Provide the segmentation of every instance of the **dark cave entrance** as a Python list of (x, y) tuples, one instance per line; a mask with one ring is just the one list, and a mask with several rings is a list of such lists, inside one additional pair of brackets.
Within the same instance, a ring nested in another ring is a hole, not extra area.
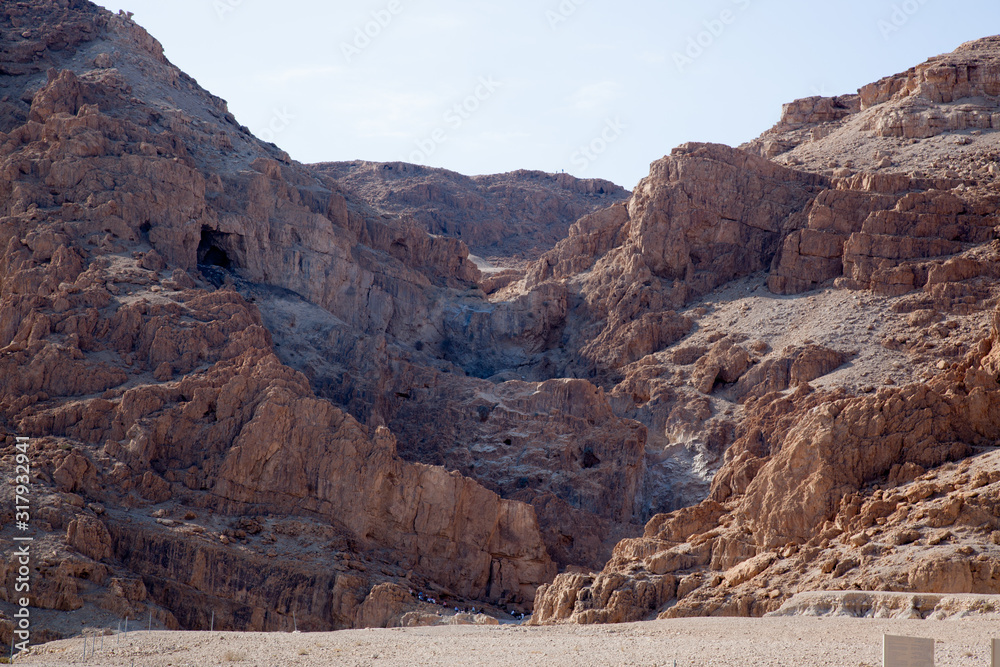
[(230, 254), (233, 247), (233, 235), (205, 228), (202, 231), (197, 253), (197, 265), (208, 267), (216, 267), (227, 270), (235, 268)]
[(601, 463), (601, 459), (594, 453), (592, 448), (588, 446), (583, 450), (581, 458), (581, 466), (585, 469), (590, 469), (596, 467)]

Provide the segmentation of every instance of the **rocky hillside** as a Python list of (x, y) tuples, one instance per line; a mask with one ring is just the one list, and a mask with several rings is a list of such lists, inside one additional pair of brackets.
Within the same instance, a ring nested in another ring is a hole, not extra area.
[[(30, 437), (34, 601), (52, 634), (148, 613), (163, 627), (235, 629), (325, 629), (438, 622), (435, 612), (465, 608), (535, 611), (534, 622), (631, 620), (663, 614), (761, 614), (804, 589), (854, 588), (940, 592), (997, 592), (1000, 553), (991, 449), (1000, 431), (997, 241), (1000, 39), (981, 40), (847, 97), (794, 102), (774, 129), (742, 148), (688, 143), (655, 163), (630, 196), (608, 184), (526, 172), (470, 179), (439, 170), (365, 163), (302, 165), (254, 137), (210, 94), (164, 59), (160, 45), (126, 15), (113, 15), (83, 0), (33, 0), (0, 6), (0, 419), (4, 479), (15, 480), (15, 435)], [(0, 641), (9, 641), (18, 561), (6, 550), (0, 581)], [(0, 540), (13, 545), (15, 485), (0, 485)], [(519, 270), (485, 274), (470, 259), (468, 242), (481, 254), (523, 262)]]
[[(5, 431), (4, 476), (13, 480), (14, 433), (31, 437), (34, 604), (42, 609), (136, 616), (150, 612), (166, 627), (203, 627), (213, 612), (217, 627), (279, 629), (296, 614), (300, 628), (333, 628), (376, 623), (388, 604), (410, 604), (409, 587), (457, 599), (529, 606), (536, 587), (556, 573), (531, 506), (501, 497), (466, 476), (399, 458), (396, 437), (376, 419), (364, 423), (317, 395), (306, 376), (281, 361), (260, 309), (233, 289), (235, 279), (312, 301), (337, 324), (325, 333), (381, 352), (398, 329), (410, 343), (434, 325), (432, 313), (474, 291), (479, 274), (460, 241), (430, 236), (346, 198), (335, 182), (290, 161), (281, 151), (259, 142), (228, 113), (225, 105), (167, 62), (158, 43), (125, 15), (115, 16), (87, 2), (33, 1), (0, 8), (2, 113), (0, 117), (0, 247), (0, 421)], [(14, 487), (4, 484), (0, 520), (4, 543), (13, 545)], [(10, 613), (17, 567), (13, 555), (0, 572), (0, 595)], [(10, 639), (9, 620), (0, 639)]]
[(313, 169), (337, 180), (346, 190), (380, 210), (403, 219), (432, 234), (454, 237), (463, 240), (474, 254), (497, 266), (518, 266), (535, 259), (565, 237), (571, 224), (585, 215), (627, 199), (629, 194), (624, 188), (602, 179), (578, 179), (570, 175), (521, 170), (505, 174), (468, 177), (451, 171), (404, 163), (379, 163), (356, 161), (312, 165)]
[[(1000, 135), (1000, 37), (981, 40), (862, 89), (857, 96), (804, 99), (786, 106), (780, 124), (741, 150), (682, 146), (663, 168), (683, 176), (690, 159), (722, 153), (751, 163), (748, 152), (794, 171), (781, 179), (791, 189), (810, 173), (818, 189), (788, 217), (776, 219), (776, 241), (754, 259), (722, 264), (731, 271), (764, 265), (767, 270), (691, 304), (679, 317), (697, 318), (697, 330), (678, 345), (643, 358), (633, 377), (668, 375), (684, 347), (699, 339), (707, 356), (686, 355), (696, 386), (733, 406), (734, 436), (705, 501), (649, 520), (642, 537), (621, 541), (601, 572), (564, 574), (540, 591), (533, 622), (604, 622), (697, 615), (759, 615), (776, 609), (794, 593), (807, 590), (916, 591), (938, 593), (997, 593), (1000, 589), (1000, 483), (994, 447), (1000, 434), (1000, 321), (997, 317), (998, 150)], [(722, 254), (717, 238), (732, 238), (724, 222), (711, 221), (709, 237), (690, 219), (672, 217), (657, 228), (677, 239), (685, 272), (673, 271), (674, 285), (690, 285), (699, 268)], [(553, 277), (551, 265), (569, 264), (564, 280), (586, 285), (569, 238), (536, 270)], [(774, 202), (775, 197), (737, 183), (735, 200)], [(609, 253), (638, 245), (634, 225)], [(638, 199), (656, 183), (639, 185), (627, 212), (634, 221)]]

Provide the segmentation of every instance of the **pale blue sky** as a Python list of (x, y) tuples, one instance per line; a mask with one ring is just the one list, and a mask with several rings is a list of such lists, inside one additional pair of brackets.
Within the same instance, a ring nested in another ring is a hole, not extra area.
[[(288, 0), (101, 0), (111, 10), (125, 9), (163, 44), (167, 57), (209, 90), (227, 100), (235, 116), (257, 134), (271, 139), (301, 162), (360, 159), (417, 161), (469, 174), (494, 173), (526, 168), (606, 178), (631, 189), (648, 171), (648, 164), (687, 140), (714, 141), (736, 145), (756, 136), (777, 122), (781, 104), (800, 97), (849, 93), (867, 83), (903, 70), (974, 38), (1000, 33), (1000, 4), (995, 0), (844, 0), (837, 2), (797, 2), (773, 0), (712, 0), (705, 2), (631, 0)], [(367, 27), (370, 43), (356, 36)], [(685, 53), (699, 38), (704, 47)]]

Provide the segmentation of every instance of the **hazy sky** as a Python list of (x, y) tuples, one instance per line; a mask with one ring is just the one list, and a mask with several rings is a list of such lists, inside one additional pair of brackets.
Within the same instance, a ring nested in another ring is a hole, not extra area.
[(227, 100), (235, 116), (259, 136), (272, 140), (301, 162), (360, 159), (414, 161), (474, 175), (527, 168), (609, 179), (630, 188), (648, 172), (648, 165), (684, 141), (714, 141), (737, 145), (758, 135), (778, 121), (781, 104), (801, 97), (850, 93), (869, 82), (906, 69), (971, 39), (1000, 32), (1000, 3), (995, 0), (845, 0), (825, 2), (766, 0), (615, 0), (282, 0), (101, 0), (109, 10), (125, 9), (163, 44), (167, 57), (210, 91)]

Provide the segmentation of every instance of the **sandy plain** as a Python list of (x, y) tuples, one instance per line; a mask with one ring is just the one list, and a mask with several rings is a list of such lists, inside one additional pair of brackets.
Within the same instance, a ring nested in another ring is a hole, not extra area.
[(514, 624), (488, 627), (466, 626), (356, 630), (327, 633), (130, 632), (127, 637), (105, 636), (94, 652), (92, 640), (88, 640), (88, 657), (84, 662), (82, 639), (77, 638), (42, 644), (16, 660), (15, 664), (56, 666), (82, 664), (98, 666), (151, 667), (223, 666), (228, 667), (434, 665), (518, 667), (529, 665), (680, 667), (876, 667), (882, 665), (882, 635), (888, 634), (935, 639), (935, 666), (940, 667), (984, 667), (990, 665), (990, 639), (1000, 636), (1000, 616), (982, 615), (944, 620), (863, 619), (838, 617), (726, 618), (700, 618), (654, 621), (617, 625), (528, 627)]

